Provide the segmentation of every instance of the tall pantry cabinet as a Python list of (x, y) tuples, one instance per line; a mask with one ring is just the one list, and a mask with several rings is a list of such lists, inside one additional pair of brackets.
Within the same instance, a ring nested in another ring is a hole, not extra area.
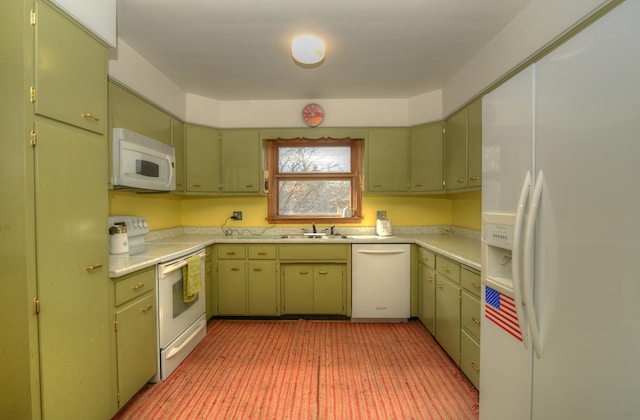
[(106, 133), (107, 105), (106, 46), (49, 2), (11, 0), (0, 3), (0, 43), (3, 59), (0, 69), (0, 188), (3, 203), (0, 207), (0, 256), (3, 269), (0, 292), (3, 299), (0, 308), (0, 417), (25, 419), (50, 418), (108, 418), (113, 414), (115, 382), (111, 349), (113, 329), (110, 320), (107, 229), (108, 206), (107, 137)]

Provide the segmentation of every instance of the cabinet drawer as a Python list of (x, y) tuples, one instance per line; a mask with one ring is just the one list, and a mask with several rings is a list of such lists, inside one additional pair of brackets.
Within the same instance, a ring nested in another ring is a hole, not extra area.
[(248, 248), (248, 259), (276, 259), (276, 246), (259, 246), (249, 245)]
[(461, 324), (462, 328), (467, 330), (473, 337), (479, 341), (480, 337), (480, 322), (481, 317), (480, 312), (480, 303), (479, 298), (464, 290), (463, 289), (461, 296)]
[(217, 259), (245, 259), (246, 252), (244, 245), (221, 245), (217, 247)]
[(470, 292), (476, 296), (480, 297), (481, 287), (481, 281), (479, 273), (466, 267), (462, 267), (461, 272), (461, 283), (462, 287)]
[(436, 270), (447, 277), (451, 280), (458, 284), (460, 283), (460, 264), (440, 255), (436, 255)]
[(461, 360), (460, 367), (461, 369), (477, 389), (479, 388), (480, 366), (480, 344), (464, 331), (461, 332)]
[(432, 252), (426, 249), (427, 248), (418, 247), (418, 261), (423, 264), (424, 264), (429, 267), (435, 269), (435, 254)]
[(304, 260), (308, 261), (319, 260), (344, 260), (348, 259), (350, 249), (350, 245), (333, 244), (327, 245), (299, 245), (283, 245), (279, 247), (279, 255), (281, 260)]
[(119, 278), (115, 284), (115, 306), (118, 306), (128, 301), (155, 289), (155, 266), (154, 266)]

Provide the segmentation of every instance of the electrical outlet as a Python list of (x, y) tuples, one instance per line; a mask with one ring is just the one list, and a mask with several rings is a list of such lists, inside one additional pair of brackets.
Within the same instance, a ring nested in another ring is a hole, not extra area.
[(378, 209), (376, 218), (380, 220), (386, 220), (387, 217), (386, 210), (379, 210)]
[(242, 211), (233, 211), (233, 214), (231, 218), (235, 220), (242, 220), (243, 216), (242, 215)]

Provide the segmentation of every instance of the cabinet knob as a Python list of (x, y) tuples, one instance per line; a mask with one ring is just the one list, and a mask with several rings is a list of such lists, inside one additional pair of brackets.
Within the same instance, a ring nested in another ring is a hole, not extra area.
[(481, 178), (478, 176), (472, 176), (470, 179), (470, 180), (475, 181), (479, 180)]
[(480, 325), (480, 320), (478, 318), (474, 317), (472, 317), (471, 320), (478, 325)]
[(326, 271), (319, 271), (318, 273), (321, 275), (325, 275), (329, 273)]
[(133, 286), (133, 290), (137, 290), (145, 286), (144, 283), (137, 283), (137, 284)]
[(307, 275), (308, 273), (308, 271), (304, 271), (303, 273), (302, 271), (298, 273), (301, 275)]
[(463, 183), (467, 180), (463, 178), (460, 178), (456, 180), (458, 181), (456, 182), (461, 183)]
[(101, 264), (96, 264), (91, 266), (85, 267), (85, 270), (89, 272), (96, 270), (103, 267), (103, 265)]
[(199, 184), (192, 184), (191, 186), (195, 188), (199, 188), (202, 186)]
[(240, 268), (236, 267), (232, 267), (231, 270), (232, 271), (240, 271)]
[(90, 119), (97, 122), (100, 121), (100, 118), (93, 114), (89, 113), (81, 113), (81, 115), (83, 118)]
[(444, 285), (442, 284), (438, 284), (436, 285), (439, 289), (443, 289), (444, 287)]
[(149, 304), (143, 308), (142, 309), (141, 311), (144, 313), (148, 312), (149, 310), (153, 308), (153, 305), (151, 304)]
[(382, 184), (373, 184), (373, 187), (377, 188), (381, 188), (382, 186)]
[(263, 271), (262, 268), (254, 268), (253, 271), (255, 272), (259, 272)]
[(479, 289), (481, 288), (481, 285), (479, 283), (475, 282), (471, 282), (471, 284), (474, 288)]
[(472, 361), (471, 364), (470, 364), (473, 370), (477, 372), (481, 372), (480, 371), (479, 367), (474, 363)]
[(268, 254), (265, 252), (258, 252), (257, 254), (261, 256), (265, 256)]

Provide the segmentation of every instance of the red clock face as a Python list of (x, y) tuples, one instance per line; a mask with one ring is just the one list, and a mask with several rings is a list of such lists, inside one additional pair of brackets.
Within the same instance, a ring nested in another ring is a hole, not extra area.
[(324, 117), (324, 113), (323, 109), (320, 105), (316, 104), (309, 104), (304, 107), (302, 112), (302, 116), (304, 121), (308, 126), (313, 127), (320, 125), (323, 121)]

